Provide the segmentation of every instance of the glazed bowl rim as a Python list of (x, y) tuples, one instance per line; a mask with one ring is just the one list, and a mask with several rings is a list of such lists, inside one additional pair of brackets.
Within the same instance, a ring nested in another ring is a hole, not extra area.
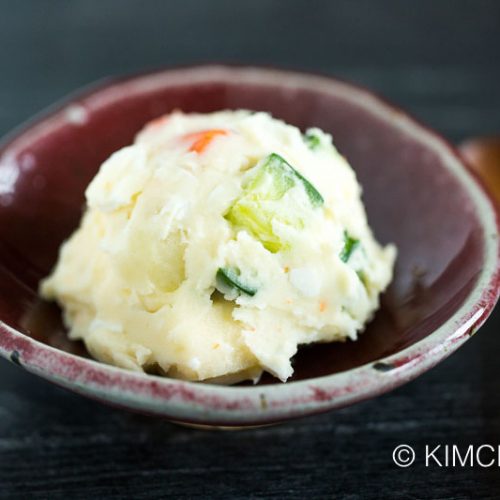
[(484, 187), (451, 145), (438, 134), (372, 92), (329, 76), (309, 72), (253, 66), (205, 64), (164, 69), (102, 81), (84, 88), (43, 111), (7, 135), (0, 143), (0, 161), (5, 151), (29, 136), (44, 133), (52, 126), (60, 126), (62, 115), (69, 107), (84, 103), (89, 106), (107, 105), (127, 90), (127, 95), (144, 93), (160, 87), (207, 82), (241, 82), (257, 85), (277, 85), (282, 90), (307, 88), (321, 94), (333, 94), (360, 104), (371, 113), (392, 124), (439, 155), (442, 164), (458, 181), (473, 203), (484, 235), (483, 267), (475, 284), (460, 307), (438, 328), (424, 338), (394, 354), (343, 372), (293, 382), (251, 386), (222, 386), (165, 378), (129, 371), (68, 353), (35, 340), (0, 321), (0, 355), (57, 384), (117, 406), (193, 423), (230, 425), (259, 424), (287, 419), (349, 405), (390, 390), (416, 377), (452, 353), (481, 326), (493, 309), (499, 296), (500, 272), (499, 220), (498, 207)]

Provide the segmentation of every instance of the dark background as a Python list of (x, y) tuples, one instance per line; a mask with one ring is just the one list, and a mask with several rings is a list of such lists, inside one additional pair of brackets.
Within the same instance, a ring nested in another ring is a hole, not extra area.
[[(166, 422), (110, 409), (46, 383), (0, 359), (0, 498), (81, 498), (236, 497), (451, 498), (500, 498), (500, 469), (425, 467), (419, 456), (426, 445), (500, 444), (500, 337), (500, 316), (497, 311), (484, 328), (453, 356), (417, 380), (382, 397), (343, 410), (274, 427), (227, 433), (189, 430)], [(160, 66), (206, 61), (225, 61), (275, 64), (330, 73), (367, 86), (399, 104), (455, 142), (474, 135), (500, 133), (500, 2), (495, 0), (364, 0), (325, 1), (305, 0), (183, 0), (179, 1), (87, 0), (0, 0), (0, 135), (69, 92), (102, 77)], [(398, 469), (391, 460), (392, 449), (403, 442), (415, 447), (418, 461), (408, 469)]]

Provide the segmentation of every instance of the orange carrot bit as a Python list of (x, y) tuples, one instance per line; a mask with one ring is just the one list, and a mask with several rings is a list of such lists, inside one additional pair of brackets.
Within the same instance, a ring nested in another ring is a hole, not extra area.
[(150, 130), (153, 130), (158, 128), (165, 124), (170, 118), (170, 114), (166, 114), (152, 120), (146, 124), (146, 128)]
[(187, 140), (192, 141), (189, 151), (193, 151), (199, 154), (205, 151), (208, 146), (216, 136), (225, 135), (229, 133), (225, 130), (221, 129), (212, 129), (189, 134), (183, 137)]
[(323, 300), (319, 302), (319, 308), (320, 312), (324, 312), (326, 309), (326, 305), (327, 305), (325, 301)]

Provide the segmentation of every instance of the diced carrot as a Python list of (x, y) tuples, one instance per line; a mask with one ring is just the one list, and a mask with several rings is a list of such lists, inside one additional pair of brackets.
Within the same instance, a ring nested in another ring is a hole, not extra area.
[(319, 304), (319, 308), (320, 312), (324, 312), (326, 308), (326, 303), (323, 299)]
[(189, 148), (189, 151), (193, 151), (197, 153), (202, 153), (208, 146), (216, 136), (222, 135), (226, 135), (229, 133), (225, 130), (221, 129), (212, 129), (189, 134), (184, 137), (187, 140), (192, 142)]

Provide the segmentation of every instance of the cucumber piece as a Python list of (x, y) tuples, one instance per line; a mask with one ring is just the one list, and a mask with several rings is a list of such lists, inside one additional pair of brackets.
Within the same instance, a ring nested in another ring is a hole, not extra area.
[(343, 248), (340, 253), (340, 259), (345, 263), (347, 263), (352, 254), (356, 249), (360, 243), (358, 239), (354, 238), (344, 229), (344, 244)]
[(239, 269), (226, 267), (227, 268), (219, 268), (216, 274), (217, 288), (221, 293), (226, 293), (228, 288), (231, 290), (235, 289), (248, 295), (253, 296), (258, 292), (257, 288), (248, 284), (243, 282), (240, 277), (241, 273)]
[(304, 140), (304, 141), (309, 148), (309, 149), (314, 150), (320, 147), (321, 143), (321, 139), (318, 135), (311, 131), (307, 131), (305, 135), (303, 136)]
[(272, 153), (268, 158), (268, 161), (272, 162), (276, 165), (280, 164), (281, 169), (290, 171), (297, 180), (301, 182), (308, 196), (312, 206), (316, 207), (320, 206), (324, 204), (324, 200), (322, 196), (312, 184), (296, 170), (284, 159), (276, 153)]
[(273, 206), (273, 202), (279, 202), (288, 190), (299, 184), (303, 187), (313, 207), (318, 207), (324, 203), (322, 196), (309, 181), (298, 172), (284, 159), (276, 153), (272, 153), (255, 166), (250, 176), (243, 185), (244, 193), (229, 210), (225, 216), (227, 220), (236, 226), (245, 228), (260, 241), (270, 252), (278, 252), (285, 244), (273, 233), (272, 222), (276, 219), (285, 224), (299, 227), (303, 225), (302, 221), (292, 214), (288, 217), (279, 214), (278, 206)]
[(323, 198), (313, 185), (296, 170), (282, 157), (275, 153), (271, 153), (264, 161), (256, 166), (257, 171), (255, 176), (244, 186), (246, 190), (264, 194), (266, 200), (278, 200), (291, 188), (295, 186), (298, 181), (302, 184), (313, 206), (321, 206), (324, 202)]
[(293, 171), (288, 168), (289, 164), (279, 155), (273, 153), (257, 164), (254, 168), (254, 173), (243, 185), (245, 191), (260, 195), (263, 199), (276, 201), (282, 198), (286, 192), (294, 186), (296, 182), (293, 175)]
[(265, 203), (256, 196), (250, 195), (242, 198), (233, 206), (226, 216), (227, 220), (237, 227), (240, 227), (245, 229), (263, 244), (266, 249), (273, 253), (277, 252), (283, 248), (284, 244), (278, 236), (273, 233), (272, 221), (276, 218), (273, 210)]
[(365, 288), (368, 288), (368, 278), (366, 274), (363, 270), (357, 270), (356, 273), (359, 279)]

